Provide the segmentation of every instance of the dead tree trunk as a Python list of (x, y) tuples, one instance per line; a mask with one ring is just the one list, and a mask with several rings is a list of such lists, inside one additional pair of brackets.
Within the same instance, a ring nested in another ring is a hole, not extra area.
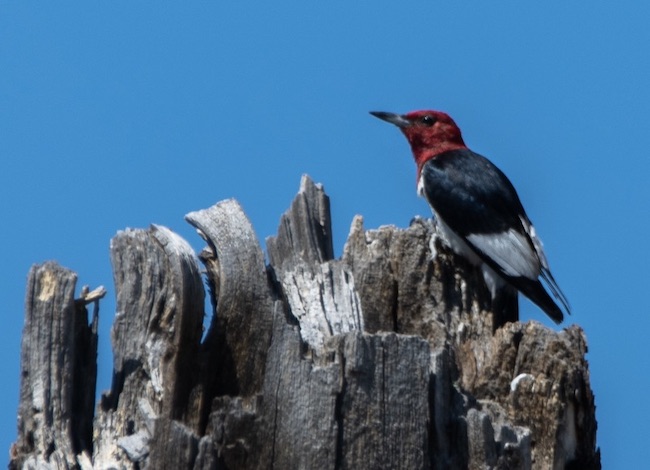
[[(418, 218), (406, 230), (389, 227), (366, 231), (359, 216), (354, 221), (341, 259), (333, 258), (329, 198), (305, 176), (297, 196), (281, 220), (278, 235), (267, 240), (268, 265), (251, 225), (238, 203), (231, 199), (185, 217), (208, 243), (200, 255), (215, 313), (202, 341), (204, 290), (197, 258), (187, 242), (164, 227), (119, 232), (110, 243), (117, 303), (112, 335), (114, 366), (112, 385), (95, 409), (98, 298), (104, 293), (83, 291), (81, 298), (74, 300), (75, 274), (53, 263), (33, 267), (29, 275), (21, 363), (22, 370), (17, 440), (12, 448), (10, 468), (153, 469), (485, 469), (599, 469), (594, 399), (590, 386), (584, 333), (575, 325), (557, 333), (535, 322), (495, 324), (486, 287), (479, 272), (437, 243), (434, 260), (428, 244), (435, 231), (429, 222)], [(86, 305), (96, 303), (90, 325)]]

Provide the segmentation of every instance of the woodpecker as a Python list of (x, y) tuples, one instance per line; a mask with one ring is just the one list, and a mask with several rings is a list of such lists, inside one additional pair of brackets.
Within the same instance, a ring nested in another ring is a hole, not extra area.
[[(493, 302), (499, 291), (504, 290), (513, 293), (516, 306), (516, 291), (520, 292), (536, 304), (556, 323), (563, 322), (563, 310), (570, 313), (568, 302), (552, 275), (540, 240), (521, 203), (515, 188), (505, 174), (486, 158), (467, 148), (457, 125), (445, 112), (424, 110), (411, 112), (404, 115), (384, 112), (370, 112), (374, 116), (397, 126), (409, 142), (417, 167), (417, 191), (431, 206), (439, 233), (450, 248), (473, 264), (481, 267), (484, 278), (491, 292)], [(558, 300), (562, 308), (552, 299), (546, 289)]]

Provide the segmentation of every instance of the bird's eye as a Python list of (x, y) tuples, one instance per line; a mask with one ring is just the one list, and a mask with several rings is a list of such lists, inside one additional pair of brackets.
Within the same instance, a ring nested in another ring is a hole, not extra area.
[(428, 127), (433, 126), (434, 123), (435, 125), (436, 119), (431, 115), (424, 115), (420, 120), (421, 123)]

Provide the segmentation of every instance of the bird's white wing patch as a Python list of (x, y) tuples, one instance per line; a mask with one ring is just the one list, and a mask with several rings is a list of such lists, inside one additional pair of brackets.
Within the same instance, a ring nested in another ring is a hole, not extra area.
[(467, 236), (467, 240), (478, 250), (486, 255), (491, 259), (502, 269), (504, 274), (515, 277), (526, 277), (530, 279), (537, 279), (541, 272), (539, 259), (536, 253), (530, 245), (526, 236), (511, 229), (506, 232), (494, 234), (471, 234)]

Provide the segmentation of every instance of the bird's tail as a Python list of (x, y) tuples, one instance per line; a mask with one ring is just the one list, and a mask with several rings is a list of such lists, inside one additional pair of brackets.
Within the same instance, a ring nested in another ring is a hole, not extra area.
[(568, 300), (558, 285), (551, 273), (549, 269), (543, 268), (541, 274), (541, 276), (548, 288), (556, 299), (558, 299), (567, 313), (570, 314), (571, 309)]
[[(523, 277), (519, 277), (513, 283), (519, 291), (542, 309), (554, 322), (558, 324), (562, 322), (564, 318), (563, 311), (551, 297), (539, 280), (533, 280)], [(566, 299), (561, 292), (554, 281), (551, 284), (549, 281), (549, 289), (561, 302), (566, 309), (567, 313), (570, 313)], [(547, 280), (546, 276), (543, 276), (544, 280)], [(547, 273), (551, 280), (550, 273)]]

